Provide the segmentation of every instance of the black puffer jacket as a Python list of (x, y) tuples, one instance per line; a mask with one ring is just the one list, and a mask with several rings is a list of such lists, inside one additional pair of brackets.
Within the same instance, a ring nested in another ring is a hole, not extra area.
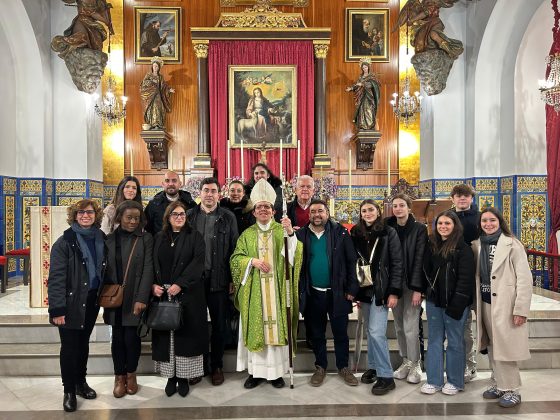
[(415, 221), (413, 216), (409, 215), (406, 224), (402, 227), (398, 226), (397, 222), (397, 218), (393, 216), (386, 219), (386, 223), (393, 228), (399, 233), (399, 229), (403, 230), (404, 239), (401, 243), (403, 259), (403, 285), (405, 285), (411, 290), (419, 292), (424, 292), (426, 283), (425, 275), (423, 269), (423, 264), (425, 251), (428, 240), (427, 228), (424, 224)]
[[(65, 315), (65, 324), (61, 327), (69, 329), (84, 329), (86, 305), (89, 289), (89, 279), (85, 261), (78, 243), (77, 234), (69, 227), (54, 244), (51, 251), (49, 276), (48, 281), (49, 314), (51, 318)], [(105, 271), (107, 250), (105, 246), (101, 277), (103, 278)]]
[(477, 206), (473, 203), (469, 209), (464, 211), (458, 211), (455, 209), (453, 209), (461, 222), (463, 229), (463, 235), (465, 243), (470, 247), (473, 241), (479, 238), (479, 233), (477, 225), (480, 213), (478, 210)]
[[(356, 249), (365, 259), (369, 259), (371, 249), (376, 236), (379, 238), (372, 261), (372, 277), (375, 278), (373, 286), (362, 288), (354, 300), (370, 303), (375, 293), (375, 306), (385, 305), (389, 295), (395, 295), (399, 297), (402, 295), (403, 269), (402, 254), (400, 242), (396, 232), (391, 226), (384, 225), (382, 230), (378, 232), (370, 231), (366, 235), (373, 235), (369, 238), (364, 236), (358, 224), (351, 229), (351, 235)], [(368, 248), (368, 239), (370, 239), (370, 244)]]
[(473, 296), (475, 280), (475, 266), (473, 253), (470, 247), (465, 243), (461, 241), (457, 246), (454, 252), (446, 258), (434, 253), (429, 246), (424, 264), (424, 268), (428, 282), (426, 292), (426, 298), (437, 307), (446, 308), (446, 314), (452, 318), (456, 319), (460, 319), (464, 311), (473, 301)]
[[(167, 206), (171, 203), (167, 198), (165, 191), (161, 191), (154, 196), (152, 200), (150, 200), (144, 211), (147, 219), (147, 223), (144, 229), (153, 235), (153, 236), (162, 230), (163, 220), (163, 216)], [(195, 207), (196, 203), (194, 202), (190, 193), (183, 190), (179, 190), (179, 200), (189, 209)]]
[(229, 200), (229, 198), (224, 198), (220, 200), (220, 206), (229, 210), (235, 215), (237, 222), (238, 231), (239, 235), (246, 229), (250, 226), (255, 223), (255, 218), (252, 212), (251, 204), (249, 202), (248, 198), (244, 197), (239, 203), (234, 203)]

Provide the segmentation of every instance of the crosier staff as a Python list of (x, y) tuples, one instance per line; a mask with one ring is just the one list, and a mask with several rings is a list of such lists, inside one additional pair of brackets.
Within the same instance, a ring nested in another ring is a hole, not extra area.
[[(286, 228), (284, 228), (284, 233), (285, 265), (286, 297), (286, 306), (288, 337), (289, 365), (290, 389), (294, 389), (293, 350), (292, 326), (291, 307), (291, 296), (290, 269), (288, 245), (288, 234)], [(283, 209), (283, 213), (282, 218), (287, 217), (287, 204), (285, 190), (285, 185), (283, 173), (280, 173), (282, 183)]]

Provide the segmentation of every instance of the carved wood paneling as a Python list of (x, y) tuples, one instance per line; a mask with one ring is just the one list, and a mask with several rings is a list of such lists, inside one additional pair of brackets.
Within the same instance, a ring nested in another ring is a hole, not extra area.
[[(165, 64), (161, 72), (176, 91), (173, 98), (173, 109), (167, 118), (167, 130), (173, 138), (173, 161), (175, 169), (181, 169), (181, 158), (185, 155), (187, 168), (193, 167), (193, 159), (197, 152), (197, 132), (198, 128), (196, 59), (190, 36), (190, 27), (212, 27), (218, 22), (220, 11), (235, 12), (245, 10), (246, 6), (237, 6), (221, 10), (218, 0), (190, 0), (186, 1), (124, 0), (125, 73), (125, 93), (129, 98), (125, 128), (125, 142), (134, 146), (134, 174), (138, 176), (143, 185), (159, 185), (162, 174), (150, 169), (149, 155), (140, 136), (141, 126), (143, 121), (139, 87), (144, 76), (149, 69), (149, 65), (134, 64), (134, 6), (178, 6), (183, 8), (183, 25), (182, 32), (183, 64)], [(359, 72), (359, 63), (344, 63), (345, 29), (345, 7), (390, 7), (389, 27), (393, 26), (398, 16), (399, 0), (391, 0), (383, 4), (370, 2), (358, 3), (339, 0), (310, 0), (309, 7), (277, 6), (281, 11), (302, 13), (307, 27), (330, 27), (332, 36), (327, 57), (327, 126), (328, 152), (332, 159), (338, 184), (347, 184), (347, 142), (355, 132), (351, 121), (354, 108), (352, 94), (343, 90), (357, 79)], [(390, 146), (392, 160), (391, 165), (392, 183), (398, 180), (397, 161), (397, 145), (398, 127), (391, 112), (389, 102), (391, 95), (398, 87), (398, 31), (390, 34), (390, 61), (386, 63), (374, 63), (371, 68), (380, 75), (381, 85), (380, 108), (378, 112), (379, 126), (383, 136), (377, 145), (373, 171), (356, 171), (354, 161), (352, 181), (354, 185), (386, 185), (387, 161), (387, 151)], [(131, 163), (127, 162), (125, 173), (129, 171)]]

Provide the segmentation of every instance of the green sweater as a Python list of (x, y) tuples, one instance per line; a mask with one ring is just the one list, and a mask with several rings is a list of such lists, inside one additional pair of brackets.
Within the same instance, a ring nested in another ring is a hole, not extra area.
[(319, 288), (330, 288), (330, 269), (327, 251), (327, 239), (325, 233), (319, 238), (313, 233), (310, 235), (311, 241), (309, 256), (309, 269), (311, 280), (311, 286)]

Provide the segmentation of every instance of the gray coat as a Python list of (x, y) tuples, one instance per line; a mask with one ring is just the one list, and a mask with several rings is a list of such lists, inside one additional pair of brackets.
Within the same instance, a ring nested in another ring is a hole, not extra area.
[[(139, 302), (147, 304), (151, 293), (151, 287), (153, 283), (153, 243), (152, 236), (147, 232), (143, 232), (139, 229), (129, 236), (121, 235), (122, 270), (124, 274), (135, 238), (138, 238), (131, 261), (124, 290), (123, 303), (122, 307), (114, 309), (104, 309), (103, 317), (106, 324), (122, 326), (137, 326), (139, 322), (140, 317), (133, 314), (134, 303)], [(107, 268), (104, 280), (105, 284), (118, 283), (116, 271), (117, 270), (116, 259), (116, 232), (114, 232), (107, 237), (106, 244), (108, 251), (108, 259)], [(122, 321), (118, 325), (117, 313), (122, 310)]]

